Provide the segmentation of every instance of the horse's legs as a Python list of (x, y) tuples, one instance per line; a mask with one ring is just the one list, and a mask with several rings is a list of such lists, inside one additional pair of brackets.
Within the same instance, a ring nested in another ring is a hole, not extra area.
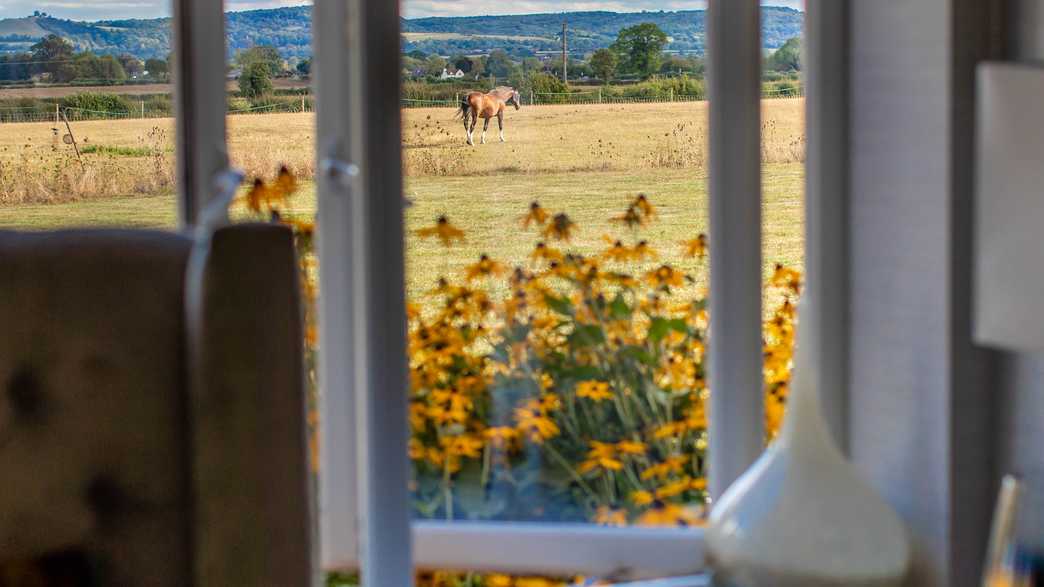
[(498, 118), (500, 142), (506, 142), (504, 134), (504, 115), (503, 111), (498, 113)]
[(466, 134), (466, 139), (468, 144), (472, 144), (471, 131), (469, 126), (470, 122), (471, 114), (470, 109), (464, 113), (463, 119), (463, 123)]
[(468, 144), (474, 146), (473, 135), (477, 124), (478, 116), (477, 112), (472, 112), (471, 117), (470, 127), (468, 131)]
[(483, 134), (482, 132), (481, 144), (486, 144), (486, 136), (489, 126), (490, 122), (490, 118), (485, 118), (484, 121)]

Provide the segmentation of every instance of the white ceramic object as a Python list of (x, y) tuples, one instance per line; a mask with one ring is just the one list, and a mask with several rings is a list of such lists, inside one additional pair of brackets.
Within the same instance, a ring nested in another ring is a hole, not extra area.
[[(839, 451), (821, 413), (816, 371), (801, 344), (813, 329), (799, 327), (798, 351), (786, 418), (779, 437), (763, 456), (718, 500), (712, 512), (706, 537), (711, 565), (718, 581), (738, 587), (880, 587), (901, 585), (910, 563), (910, 548), (906, 530), (895, 512), (877, 495)], [(815, 319), (803, 311), (803, 319)]]

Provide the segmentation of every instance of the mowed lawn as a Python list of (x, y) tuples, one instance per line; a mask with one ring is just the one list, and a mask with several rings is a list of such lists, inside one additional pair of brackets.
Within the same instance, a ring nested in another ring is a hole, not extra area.
[[(414, 204), (407, 212), (409, 288), (412, 295), (431, 289), (440, 276), (456, 276), (485, 253), (506, 264), (524, 263), (539, 237), (535, 231), (522, 231), (519, 220), (534, 199), (553, 212), (566, 211), (578, 226), (568, 249), (591, 255), (607, 248), (605, 239), (648, 240), (660, 254), (659, 262), (677, 263), (700, 275), (706, 275), (695, 261), (682, 260), (680, 242), (708, 230), (708, 204), (705, 166), (706, 104), (527, 107), (508, 115), (508, 144), (497, 143), (495, 121), (487, 145), (472, 148), (463, 145), (463, 130), (446, 109), (407, 110), (405, 115), (404, 141), (407, 172), (406, 195)], [(764, 234), (766, 275), (775, 262), (801, 267), (803, 257), (803, 136), (800, 99), (765, 102)], [(0, 204), (0, 228), (47, 229), (75, 226), (175, 227), (175, 201), (169, 189), (156, 193), (98, 197), (86, 193), (69, 202)], [(271, 176), (280, 163), (287, 163), (305, 178), (293, 212), (307, 217), (315, 211), (314, 186), (307, 178), (313, 168), (313, 124), (309, 115), (232, 116), (229, 127), (232, 160), (252, 174)], [(79, 123), (92, 144), (120, 147), (142, 146), (148, 132), (156, 128), (169, 129), (169, 120)], [(10, 154), (28, 142), (51, 148), (49, 125), (0, 125), (0, 163), (15, 164)], [(660, 213), (656, 223), (636, 235), (613, 221), (639, 192), (647, 194)], [(449, 249), (414, 236), (415, 230), (432, 224), (443, 214), (468, 233), (465, 244)], [(149, 173), (156, 157), (118, 161), (128, 173)]]

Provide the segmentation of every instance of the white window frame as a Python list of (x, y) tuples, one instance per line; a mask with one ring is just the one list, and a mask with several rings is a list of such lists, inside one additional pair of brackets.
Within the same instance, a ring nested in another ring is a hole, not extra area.
[[(411, 585), (413, 566), (518, 572), (583, 573), (616, 578), (664, 577), (703, 570), (703, 533), (696, 530), (601, 529), (592, 525), (410, 522), (407, 504), (405, 324), (398, 88), (399, 3), (386, 0), (315, 0), (314, 20), (318, 103), (317, 135), (324, 291), (322, 312), (324, 357), (324, 381), (323, 490), (321, 495), (322, 563), (327, 568), (363, 568), (366, 585)], [(733, 424), (711, 428), (712, 494), (717, 495), (756, 458), (761, 449), (760, 264), (760, 27), (756, 0), (711, 0), (708, 19), (711, 63), (711, 180), (713, 255), (712, 312), (731, 327), (716, 334), (711, 373), (717, 387), (731, 390), (712, 399), (712, 419)], [(813, 352), (835, 368), (822, 374), (828, 415), (839, 441), (844, 442), (847, 326), (844, 256), (846, 168), (846, 1), (807, 0), (806, 42), (808, 114), (807, 264), (810, 283), (816, 287), (823, 346)], [(191, 227), (218, 189), (228, 167), (224, 63), (211, 56), (225, 54), (222, 2), (211, 0), (174, 0), (175, 72), (180, 215), (183, 227)], [(689, 580), (648, 585), (697, 585)]]
[[(414, 568), (449, 568), (519, 573), (580, 574), (625, 579), (667, 577), (703, 571), (703, 533), (697, 529), (612, 529), (586, 525), (411, 522), (408, 502), (406, 325), (399, 94), (399, 3), (391, 0), (315, 0), (314, 16), (317, 110), (317, 139), (321, 274), (322, 476), (320, 503), (321, 566), (363, 570), (364, 585), (411, 586)], [(762, 449), (761, 316), (760, 25), (758, 0), (709, 0), (708, 17), (711, 150), (712, 315), (730, 327), (716, 332), (710, 368), (716, 389), (729, 389), (712, 397), (711, 419), (731, 424), (711, 426), (711, 494), (717, 496), (757, 458)], [(845, 0), (806, 0), (806, 27), (808, 159), (806, 260), (812, 308), (820, 317), (822, 346), (813, 352), (822, 361), (837, 361), (823, 378), (828, 420), (844, 444), (846, 305), (844, 254), (846, 167)], [(174, 0), (179, 197), (182, 225), (190, 228), (211, 199), (216, 198), (226, 169), (224, 60), (211, 57), (226, 54), (221, 0)], [(685, 587), (701, 585), (701, 579), (647, 583)]]
[(179, 221), (183, 228), (196, 224), (207, 204), (222, 191), (222, 176), (228, 169), (226, 134), (227, 90), (225, 54), (226, 50), (223, 4), (222, 0), (173, 0), (173, 40), (175, 56), (172, 74), (175, 84), (176, 148)]

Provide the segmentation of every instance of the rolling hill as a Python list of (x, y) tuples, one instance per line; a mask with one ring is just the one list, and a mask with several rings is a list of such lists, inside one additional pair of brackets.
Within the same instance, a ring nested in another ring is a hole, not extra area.
[[(601, 12), (403, 19), (403, 50), (448, 55), (459, 53), (484, 53), (498, 47), (516, 55), (556, 50), (563, 20), (569, 21), (572, 48), (576, 53), (587, 52), (610, 45), (621, 28), (644, 22), (657, 23), (671, 38), (670, 50), (702, 53), (704, 46), (704, 10), (629, 13)], [(0, 19), (0, 53), (24, 51), (41, 37), (53, 33), (68, 39), (79, 49), (105, 54), (129, 53), (142, 58), (166, 56), (170, 50), (170, 21), (166, 18), (138, 20), (117, 20), (82, 22), (40, 15), (22, 18)], [(274, 45), (285, 58), (311, 55), (311, 7), (295, 7), (227, 13), (227, 30), (231, 52), (261, 44)], [(768, 49), (778, 48), (790, 38), (801, 36), (803, 13), (789, 8), (767, 7), (763, 9), (763, 44)]]

